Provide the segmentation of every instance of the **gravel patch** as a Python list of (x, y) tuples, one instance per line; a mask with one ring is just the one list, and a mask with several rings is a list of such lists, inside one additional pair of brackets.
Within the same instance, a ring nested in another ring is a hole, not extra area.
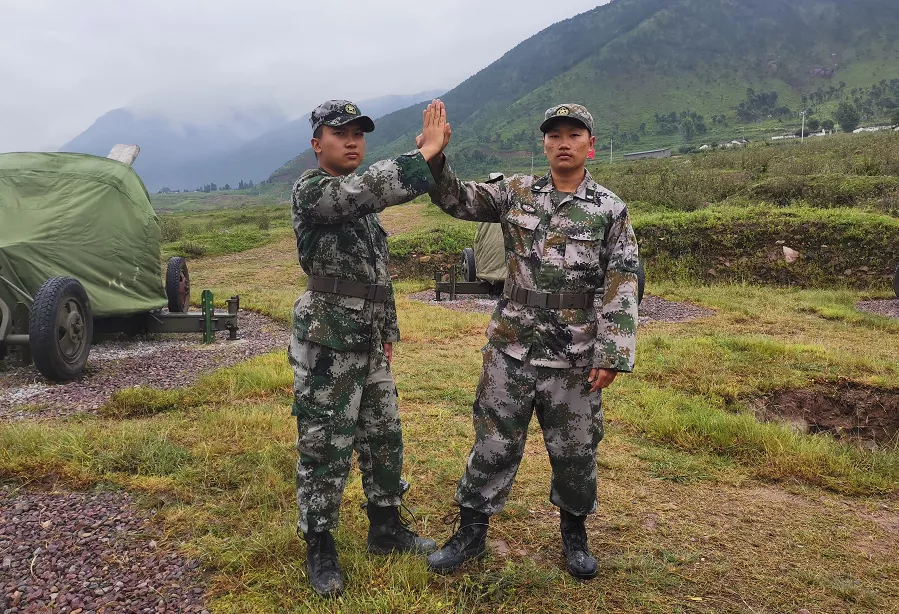
[(899, 319), (899, 299), (893, 299), (891, 300), (871, 300), (858, 302), (856, 306), (859, 310), (887, 317), (895, 318)]
[(652, 322), (685, 322), (715, 315), (714, 310), (698, 306), (688, 302), (680, 302), (670, 301), (646, 293), (639, 308), (641, 324)]
[(487, 295), (456, 295), (465, 297), (453, 301), (449, 299), (449, 293), (441, 293), (441, 301), (436, 301), (436, 294), (434, 290), (427, 290), (411, 294), (408, 297), (412, 300), (426, 303), (431, 305), (444, 307), (455, 311), (485, 313), (492, 314), (497, 304), (498, 298)]
[(192, 384), (203, 374), (232, 365), (258, 355), (286, 348), (288, 344), (289, 327), (284, 324), (253, 312), (241, 311), (238, 318), (238, 340), (229, 340), (227, 331), (218, 332), (215, 344), (202, 345), (200, 334), (180, 335), (158, 335), (148, 339), (112, 340), (101, 339), (92, 347), (86, 370), (77, 380), (63, 384), (55, 384), (42, 377), (33, 366), (26, 368), (13, 368), (0, 372), (0, 420), (14, 420), (26, 418), (55, 418), (81, 411), (93, 411), (99, 408), (118, 390), (141, 385), (162, 389), (180, 388)]
[[(683, 322), (714, 315), (716, 311), (685, 302), (674, 302), (646, 294), (640, 306), (640, 324), (651, 322)], [(491, 314), (495, 307), (498, 299), (483, 295), (467, 295), (463, 298), (452, 301), (442, 297), (441, 301), (436, 301), (435, 290), (426, 290), (408, 295), (410, 299), (458, 311), (486, 313)]]
[(205, 613), (203, 580), (196, 561), (190, 561), (158, 544), (153, 538), (156, 534), (149, 514), (138, 510), (129, 494), (119, 492), (69, 493), (16, 492), (6, 485), (0, 489), (0, 611), (9, 614), (56, 612), (72, 614), (129, 613)]

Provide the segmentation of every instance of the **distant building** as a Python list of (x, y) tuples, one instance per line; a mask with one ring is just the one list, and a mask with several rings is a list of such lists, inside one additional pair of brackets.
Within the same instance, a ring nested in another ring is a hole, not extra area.
[(636, 152), (623, 155), (625, 160), (634, 160), (646, 158), (664, 158), (671, 157), (673, 151), (669, 148), (655, 150), (642, 152)]
[(876, 132), (886, 130), (890, 130), (893, 128), (890, 126), (884, 126), (880, 125), (882, 126), (862, 127), (858, 128), (853, 131), (853, 134), (856, 134), (870, 132)]
[(749, 144), (749, 141), (745, 139), (736, 139), (738, 140), (733, 140), (729, 142), (723, 143), (720, 146), (727, 149), (744, 147)]

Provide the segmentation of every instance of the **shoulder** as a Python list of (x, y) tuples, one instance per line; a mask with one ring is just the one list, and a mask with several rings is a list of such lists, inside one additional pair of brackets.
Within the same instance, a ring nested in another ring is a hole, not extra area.
[(507, 187), (510, 191), (515, 193), (522, 197), (531, 198), (532, 189), (538, 182), (538, 178), (534, 176), (525, 174), (516, 174), (500, 182), (501, 186)]
[(616, 217), (627, 214), (627, 206), (622, 199), (609, 189), (599, 184), (591, 178), (587, 188), (594, 190), (595, 194), (594, 202), (602, 211)]

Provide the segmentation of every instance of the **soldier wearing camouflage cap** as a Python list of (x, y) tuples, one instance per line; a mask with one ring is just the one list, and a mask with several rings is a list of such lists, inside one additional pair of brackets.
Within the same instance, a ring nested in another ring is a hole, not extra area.
[(535, 412), (541, 426), (553, 471), (550, 501), (560, 509), (562, 547), (570, 574), (583, 580), (597, 575), (597, 562), (588, 547), (584, 520), (596, 510), (596, 449), (603, 436), (602, 389), (610, 385), (618, 373), (633, 371), (638, 311), (637, 287), (638, 247), (625, 204), (615, 195), (595, 182), (584, 165), (595, 142), (593, 116), (580, 104), (562, 104), (548, 109), (540, 127), (551, 172), (540, 178), (518, 175), (492, 183), (463, 182), (457, 178), (445, 156), (437, 156), (430, 164), (437, 184), (429, 191), (432, 201), (449, 214), (464, 220), (501, 223), (504, 234), (508, 272), (504, 292), (491, 318), (474, 408), (475, 441), (454, 498), (460, 507), (460, 528), (440, 550), (427, 557), (430, 569), (447, 574), (467, 560), (484, 555), (489, 518), (501, 510), (510, 491), (524, 450), (528, 426)]
[(357, 453), (370, 525), (366, 547), (372, 553), (411, 552), (424, 554), (436, 548), (436, 542), (418, 537), (400, 517), (399, 508), (407, 485), (401, 477), (403, 446), (395, 383), (391, 372), (392, 344), (400, 339), (393, 293), (388, 267), (387, 233), (379, 221), (378, 212), (426, 193), (435, 184), (427, 163), (442, 151), (447, 124), (444, 112), (426, 114), (423, 136), (416, 151), (373, 164), (364, 174), (355, 174), (365, 155), (365, 133), (374, 131), (374, 123), (351, 102), (335, 99), (318, 106), (309, 118), (313, 129), (312, 148), (318, 160), (318, 168), (304, 172), (292, 189), (292, 213), (300, 264), (308, 276), (307, 291), (295, 302), (289, 359), (295, 373), (293, 413), (298, 427), (296, 485), (299, 512), (298, 531), (307, 543), (307, 570), (312, 587), (322, 596), (341, 593), (344, 582), (331, 532), (337, 526), (339, 509), (354, 449)]

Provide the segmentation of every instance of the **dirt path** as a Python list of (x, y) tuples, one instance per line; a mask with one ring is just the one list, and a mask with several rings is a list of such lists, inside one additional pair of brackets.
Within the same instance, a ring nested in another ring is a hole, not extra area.
[(149, 514), (138, 509), (129, 494), (117, 492), (71, 493), (21, 492), (6, 486), (0, 489), (0, 609), (7, 614), (39, 612), (84, 613), (205, 613), (203, 579), (196, 562), (187, 560), (169, 547), (162, 546)]
[[(650, 295), (646, 295), (640, 306), (640, 324), (651, 322), (683, 322), (714, 315), (716, 311), (685, 302), (674, 302)], [(497, 299), (484, 295), (467, 295), (454, 301), (444, 297), (438, 303), (434, 290), (426, 290), (408, 295), (410, 299), (462, 312), (492, 313), (496, 305)]]
[(238, 339), (230, 342), (227, 331), (218, 333), (216, 343), (209, 345), (200, 344), (199, 335), (160, 335), (153, 338), (118, 341), (102, 340), (92, 348), (86, 372), (76, 380), (63, 384), (54, 384), (41, 376), (34, 367), (14, 368), (0, 373), (0, 420), (13, 420), (27, 418), (50, 418), (68, 415), (75, 411), (96, 410), (116, 391), (140, 385), (163, 389), (179, 388), (193, 383), (203, 374), (238, 363), (251, 357), (285, 348), (288, 342), (288, 329), (285, 325), (250, 311), (241, 311), (238, 318), (239, 326)]
[(887, 317), (899, 319), (899, 299), (894, 299), (890, 300), (872, 300), (859, 302), (856, 306), (859, 310)]

